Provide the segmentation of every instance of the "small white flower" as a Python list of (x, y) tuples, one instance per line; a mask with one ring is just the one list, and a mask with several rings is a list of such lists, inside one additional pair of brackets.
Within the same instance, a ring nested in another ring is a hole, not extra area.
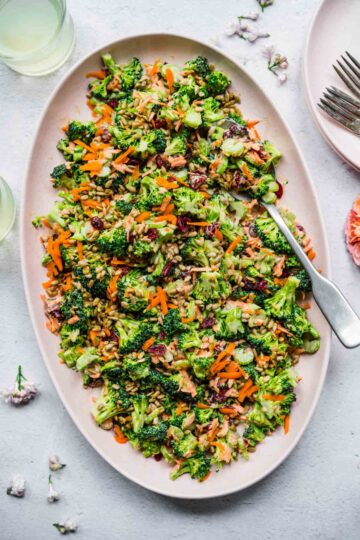
[(239, 23), (239, 30), (242, 32), (251, 32), (253, 31), (247, 22), (240, 20)]
[(18, 498), (22, 498), (25, 494), (25, 481), (23, 477), (18, 474), (13, 477), (9, 486), (7, 489), (6, 493), (11, 496), (17, 497)]
[(273, 45), (268, 45), (264, 47), (262, 51), (263, 56), (270, 62), (274, 54), (275, 50)]
[(58, 456), (56, 454), (52, 454), (49, 459), (49, 466), (50, 470), (55, 471), (59, 470), (65, 467), (67, 465), (62, 463), (61, 463)]
[(277, 76), (280, 83), (280, 84), (284, 84), (287, 80), (287, 74), (284, 72), (280, 73), (276, 73)]
[(48, 484), (48, 492), (47, 499), (49, 503), (52, 503), (58, 501), (60, 498), (60, 496), (58, 492), (54, 489), (53, 484), (51, 479), (51, 475), (49, 475)]
[(246, 15), (244, 15), (237, 17), (240, 19), (245, 19), (255, 21), (258, 19), (259, 15), (260, 14), (256, 12), (252, 12)]
[(71, 519), (67, 519), (65, 522), (61, 523), (54, 523), (53, 526), (58, 529), (59, 532), (64, 535), (67, 534), (71, 533), (75, 533), (77, 529), (77, 526), (76, 522)]
[(257, 0), (263, 12), (265, 8), (271, 6), (273, 4), (273, 0)]
[(22, 368), (20, 365), (18, 368), (18, 372), (15, 384), (12, 389), (5, 390), (1, 392), (3, 396), (6, 403), (10, 403), (17, 406), (21, 405), (25, 405), (29, 403), (37, 394), (38, 390), (36, 386), (33, 382), (27, 380), (22, 373)]
[(240, 31), (240, 22), (238, 21), (233, 21), (226, 26), (225, 30), (225, 34), (228, 36), (232, 36), (238, 34)]
[(271, 35), (268, 33), (261, 32), (255, 33), (257, 32), (250, 32), (246, 37), (246, 38), (250, 43), (254, 43), (257, 39), (262, 38), (267, 38)]

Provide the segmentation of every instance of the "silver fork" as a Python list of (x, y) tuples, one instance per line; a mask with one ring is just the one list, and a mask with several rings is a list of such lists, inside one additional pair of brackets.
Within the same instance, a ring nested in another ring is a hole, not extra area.
[[(348, 348), (354, 348), (360, 345), (360, 320), (350, 305), (337, 286), (318, 272), (309, 259), (286, 224), (277, 208), (273, 205), (266, 204), (262, 202), (260, 203), (268, 212), (286, 238), (302, 265), (309, 275), (312, 283), (313, 296), (332, 329), (342, 344)], [(236, 200), (244, 200), (246, 197), (231, 190), (230, 193)], [(275, 176), (275, 169), (271, 169), (274, 176)]]
[[(343, 65), (338, 59), (337, 62), (340, 67), (340, 69), (335, 65), (332, 66), (336, 72), (350, 90), (360, 99), (360, 64), (347, 50), (346, 52), (347, 58), (341, 55), (341, 57), (344, 63)], [(346, 68), (344, 64), (347, 66)]]

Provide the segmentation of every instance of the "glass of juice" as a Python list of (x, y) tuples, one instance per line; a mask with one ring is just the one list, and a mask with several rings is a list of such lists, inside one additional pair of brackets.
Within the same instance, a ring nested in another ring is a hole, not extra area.
[(10, 188), (3, 178), (0, 176), (0, 242), (4, 239), (11, 229), (14, 223), (16, 212), (16, 208), (14, 199)]
[(74, 44), (74, 29), (72, 19), (66, 8), (66, 0), (0, 0), (0, 60), (7, 64), (12, 69), (22, 74), (32, 76), (39, 76), (48, 74), (59, 68), (71, 54)]

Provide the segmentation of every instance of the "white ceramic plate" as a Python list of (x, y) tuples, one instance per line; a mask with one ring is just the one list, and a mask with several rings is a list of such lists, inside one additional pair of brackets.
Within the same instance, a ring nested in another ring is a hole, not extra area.
[(311, 24), (305, 48), (304, 63), (304, 74), (305, 88), (308, 104), (317, 126), (327, 142), (341, 157), (356, 169), (360, 170), (360, 139), (330, 118), (317, 105), (326, 87), (335, 86), (351, 95), (350, 91), (336, 73), (332, 66), (347, 50), (360, 61), (360, 43), (359, 34), (360, 12), (360, 0), (323, 0), (320, 5)]
[(41, 299), (41, 282), (46, 279), (44, 270), (40, 264), (42, 253), (38, 232), (31, 226), (31, 219), (36, 215), (46, 214), (53, 204), (56, 194), (49, 181), (49, 174), (54, 166), (61, 162), (61, 157), (55, 146), (62, 133), (60, 129), (70, 118), (90, 119), (85, 100), (87, 81), (83, 76), (100, 65), (100, 54), (109, 51), (122, 63), (134, 54), (147, 63), (159, 58), (181, 64), (188, 59), (202, 53), (232, 78), (234, 90), (241, 93), (245, 118), (257, 118), (262, 120), (260, 130), (264, 137), (269, 137), (283, 152), (284, 158), (279, 169), (280, 177), (290, 179), (284, 202), (301, 217), (303, 223), (314, 239), (317, 255), (316, 261), (327, 275), (329, 271), (329, 258), (325, 232), (313, 186), (299, 150), (287, 126), (272, 104), (255, 82), (232, 60), (213, 48), (191, 39), (178, 36), (161, 34), (140, 36), (123, 39), (91, 54), (73, 68), (53, 93), (42, 115), (29, 161), (23, 197), (21, 224), (22, 267), (26, 294), (31, 316), (43, 358), (59, 394), (70, 415), (80, 430), (97, 452), (122, 474), (146, 488), (165, 495), (184, 498), (205, 498), (228, 494), (245, 488), (265, 477), (281, 463), (296, 445), (309, 421), (319, 397), (328, 364), (330, 337), (329, 329), (316, 306), (312, 308), (310, 316), (322, 335), (322, 347), (316, 355), (302, 359), (298, 367), (303, 380), (298, 389), (298, 399), (292, 415), (290, 432), (286, 437), (280, 430), (258, 447), (257, 451), (247, 463), (242, 459), (214, 474), (204, 483), (193, 481), (186, 475), (174, 482), (169, 479), (169, 466), (164, 462), (157, 463), (152, 459), (146, 459), (128, 445), (118, 445), (114, 441), (111, 433), (98, 429), (90, 414), (92, 390), (83, 390), (80, 376), (59, 363), (57, 356), (59, 339), (46, 330)]

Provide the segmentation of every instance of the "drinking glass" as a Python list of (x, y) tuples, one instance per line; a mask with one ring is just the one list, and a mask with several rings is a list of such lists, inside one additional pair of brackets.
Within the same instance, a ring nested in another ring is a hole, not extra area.
[(73, 22), (66, 6), (66, 0), (0, 0), (0, 60), (19, 73), (31, 76), (40, 76), (53, 72), (63, 64), (71, 54), (75, 42)]
[(15, 202), (10, 188), (3, 178), (0, 176), (0, 242), (4, 239), (11, 229), (15, 220), (16, 210)]

